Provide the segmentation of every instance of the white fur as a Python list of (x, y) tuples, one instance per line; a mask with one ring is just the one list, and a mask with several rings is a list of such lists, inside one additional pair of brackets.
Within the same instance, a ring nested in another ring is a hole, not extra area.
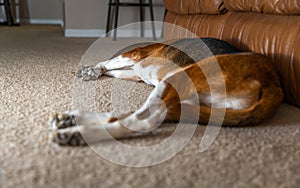
[(199, 99), (201, 103), (207, 105), (207, 106), (211, 106), (215, 108), (223, 108), (235, 110), (241, 110), (246, 108), (250, 106), (251, 105), (247, 99), (242, 97), (237, 98), (233, 97), (228, 97), (225, 95), (218, 93), (214, 93), (214, 95), (199, 95)]
[(103, 66), (107, 69), (105, 70), (111, 70), (120, 69), (133, 66), (135, 62), (131, 59), (126, 57), (122, 57), (122, 55), (120, 55), (114, 58), (113, 59), (98, 63), (95, 67), (98, 68)]

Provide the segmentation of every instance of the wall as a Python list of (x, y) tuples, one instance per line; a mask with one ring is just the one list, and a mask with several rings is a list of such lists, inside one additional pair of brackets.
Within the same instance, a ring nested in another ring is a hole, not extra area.
[(55, 23), (56, 22), (62, 21), (63, 17), (63, 11), (62, 0), (27, 0), (28, 2), (28, 9), (30, 16), (31, 22), (35, 21), (39, 21), (39, 20), (43, 21), (43, 20)]
[[(105, 32), (107, 15), (108, 5), (107, 6), (108, 0), (65, 0), (65, 36), (102, 36)], [(139, 8), (135, 7), (121, 7), (119, 13), (119, 26), (139, 21)], [(155, 21), (162, 21), (163, 19), (164, 11), (163, 0), (153, 0), (154, 8)], [(150, 20), (149, 12), (149, 8), (145, 7), (145, 20)], [(138, 2), (138, 0), (122, 0), (128, 2)], [(131, 28), (135, 30), (139, 28)], [(161, 30), (158, 27), (157, 30)], [(148, 2), (147, 0), (144, 1)], [(118, 35), (121, 36), (122, 34)]]
[(20, 8), (20, 17), (22, 22), (36, 24), (62, 24), (63, 22), (63, 0), (19, 0)]

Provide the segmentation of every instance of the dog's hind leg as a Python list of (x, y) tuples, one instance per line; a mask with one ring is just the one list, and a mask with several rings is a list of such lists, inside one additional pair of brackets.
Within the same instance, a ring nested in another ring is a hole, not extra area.
[[(163, 122), (166, 116), (167, 111), (167, 107), (161, 97), (164, 93), (165, 85), (161, 84), (152, 91), (146, 102), (140, 109), (133, 113), (128, 115), (124, 115), (124, 117), (114, 117), (109, 115), (105, 122), (97, 122), (97, 118), (98, 114), (92, 114), (92, 119), (96, 120), (94, 121), (87, 118), (79, 117), (80, 121), (75, 126), (62, 129), (58, 129), (54, 130), (53, 138), (54, 142), (56, 142), (61, 145), (70, 145), (75, 146), (82, 145), (86, 143), (94, 143), (99, 141), (111, 139), (116, 138), (122, 138), (134, 135), (135, 133), (146, 132), (153, 130)], [(85, 124), (91, 121), (94, 123)], [(88, 117), (87, 114), (83, 116)]]

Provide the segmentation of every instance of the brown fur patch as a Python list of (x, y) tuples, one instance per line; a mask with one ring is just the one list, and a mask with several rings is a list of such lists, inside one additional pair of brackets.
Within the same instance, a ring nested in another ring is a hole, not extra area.
[[(225, 125), (234, 126), (251, 125), (259, 123), (273, 115), (278, 108), (283, 98), (283, 93), (280, 86), (279, 78), (269, 58), (259, 54), (251, 53), (242, 53), (240, 54), (215, 56), (215, 57), (206, 59), (197, 63), (184, 68), (185, 73), (190, 77), (194, 84), (194, 86), (197, 90), (198, 94), (210, 92), (210, 88), (203, 72), (200, 68), (199, 64), (209, 65), (210, 61), (214, 61), (216, 59), (221, 69), (225, 79), (226, 91), (228, 97), (234, 97), (242, 95), (246, 92), (251, 91), (250, 95), (253, 95), (253, 104), (247, 108), (242, 110), (235, 110), (225, 109), (225, 115), (223, 123)], [(170, 85), (164, 92), (165, 94), (163, 99), (169, 106), (169, 111), (167, 117), (169, 121), (179, 121), (181, 110), (178, 106), (180, 102), (176, 93)], [(211, 107), (201, 105), (200, 108), (199, 123), (208, 123), (211, 111)], [(177, 81), (180, 82), (180, 72), (170, 78), (173, 83)]]

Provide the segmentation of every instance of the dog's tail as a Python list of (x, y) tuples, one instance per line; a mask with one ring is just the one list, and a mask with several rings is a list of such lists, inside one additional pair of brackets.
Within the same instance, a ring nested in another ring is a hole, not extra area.
[[(260, 99), (256, 103), (245, 109), (239, 110), (226, 109), (224, 117), (224, 109), (214, 109), (214, 118), (211, 118), (212, 124), (218, 122), (223, 122), (222, 124), (226, 126), (239, 126), (254, 125), (259, 123), (271, 117), (277, 110), (281, 103), (283, 99), (283, 94), (282, 89), (278, 86), (274, 84), (266, 88), (262, 88), (261, 93)], [(212, 113), (212, 109), (210, 107), (201, 105), (200, 110), (200, 117), (199, 122), (207, 124)]]

